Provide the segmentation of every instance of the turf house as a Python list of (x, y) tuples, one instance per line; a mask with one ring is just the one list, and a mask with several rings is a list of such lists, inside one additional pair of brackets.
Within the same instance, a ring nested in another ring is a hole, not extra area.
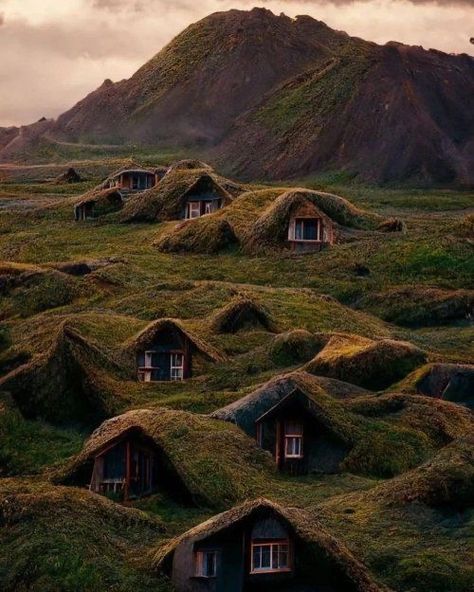
[(136, 363), (136, 373), (138, 381), (143, 382), (170, 381), (180, 381), (191, 377), (194, 372), (194, 358), (198, 359), (197, 372), (200, 368), (199, 361), (217, 361), (221, 358), (211, 347), (185, 329), (178, 321), (171, 319), (160, 319), (147, 327), (138, 335), (131, 348), (135, 355)]
[(187, 219), (193, 219), (198, 218), (204, 215), (212, 213), (220, 209), (225, 205), (230, 202), (231, 199), (227, 191), (222, 187), (208, 174), (205, 174), (200, 176), (190, 188), (184, 193), (183, 200), (184, 210), (181, 217)]
[(123, 205), (123, 197), (120, 191), (114, 188), (110, 189), (105, 189), (98, 192), (89, 193), (74, 206), (74, 219), (77, 221), (81, 221), (98, 218), (99, 217), (121, 209)]
[(213, 413), (213, 417), (235, 423), (257, 442), (261, 448), (271, 453), (279, 470), (296, 475), (305, 474), (309, 472), (320, 473), (336, 473), (348, 452), (348, 447), (326, 424), (320, 410), (311, 396), (292, 379), (284, 377), (270, 382), (243, 398)]
[(159, 551), (156, 558), (157, 567), (170, 576), (177, 592), (196, 592), (211, 590), (215, 592), (322, 592), (380, 592), (385, 589), (375, 584), (363, 566), (337, 541), (322, 529), (320, 525), (308, 521), (303, 511), (283, 507), (264, 499), (256, 499), (218, 515), (186, 532)]
[(333, 244), (334, 240), (334, 226), (330, 218), (323, 213), (314, 203), (307, 201), (296, 207), (291, 211), (291, 215), (288, 226), (288, 243), (291, 250), (301, 252), (321, 250), (324, 246)]
[(124, 193), (143, 191), (152, 188), (159, 180), (161, 176), (159, 172), (150, 169), (146, 169), (139, 167), (119, 170), (107, 178), (103, 185), (104, 189), (114, 188), (119, 190)]

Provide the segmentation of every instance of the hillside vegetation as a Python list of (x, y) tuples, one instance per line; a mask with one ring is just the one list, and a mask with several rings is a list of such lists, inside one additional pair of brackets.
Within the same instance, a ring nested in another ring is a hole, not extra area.
[[(470, 592), (474, 583), (468, 537), (472, 524), (472, 393), (474, 328), (472, 322), (474, 279), (473, 237), (468, 231), (474, 196), (467, 191), (379, 189), (335, 177), (304, 179), (278, 186), (237, 183), (212, 170), (219, 183), (235, 192), (222, 210), (183, 224), (165, 198), (180, 194), (180, 184), (193, 170), (169, 177), (166, 183), (131, 199), (126, 209), (83, 222), (74, 222), (73, 205), (114, 170), (131, 163), (128, 159), (73, 160), (63, 170), (56, 165), (4, 167), (0, 196), (0, 588), (9, 592), (125, 590), (172, 592), (171, 583), (158, 572), (153, 557), (175, 537), (218, 512), (260, 496), (292, 508), (302, 509), (364, 564), (377, 583), (396, 592)], [(277, 472), (272, 458), (239, 428), (215, 416), (244, 397), (283, 396), (296, 385), (307, 394), (323, 428), (344, 447), (345, 455), (339, 473), (293, 476)], [(158, 443), (191, 496), (185, 504), (166, 491), (126, 504), (86, 491), (81, 471), (97, 449), (120, 433), (134, 427)], [(137, 383), (133, 354), (151, 330), (170, 325), (180, 327), (200, 350), (193, 377), (179, 382)], [(282, 203), (302, 194), (311, 196), (345, 235), (323, 251), (299, 256), (271, 241), (272, 228), (281, 228)], [(71, 164), (83, 180), (75, 184), (56, 180)], [(224, 220), (235, 240), (227, 243), (219, 233)], [(328, 32), (328, 37), (323, 54), (338, 45)], [(148, 152), (141, 164), (153, 165), (154, 151)], [(170, 70), (163, 74), (172, 79), (175, 64), (168, 55)], [(127, 215), (150, 211), (150, 217)], [(163, 153), (155, 164), (168, 161)]]

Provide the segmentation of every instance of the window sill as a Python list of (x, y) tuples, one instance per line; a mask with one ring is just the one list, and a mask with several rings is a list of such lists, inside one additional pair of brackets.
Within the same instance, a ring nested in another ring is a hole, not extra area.
[(269, 574), (285, 573), (289, 573), (293, 570), (290, 568), (286, 568), (282, 569), (270, 569), (254, 570), (250, 571), (250, 575)]

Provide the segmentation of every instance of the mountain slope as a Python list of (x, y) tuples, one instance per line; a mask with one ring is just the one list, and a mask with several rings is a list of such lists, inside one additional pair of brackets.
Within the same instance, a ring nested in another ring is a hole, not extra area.
[(390, 43), (383, 47), (331, 29), (321, 22), (304, 15), (293, 19), (258, 7), (250, 11), (233, 10), (213, 14), (187, 28), (129, 79), (114, 84), (109, 80), (54, 122), (44, 122), (45, 130), (21, 128), (19, 141), (12, 130), (0, 130), (0, 161), (22, 157), (26, 146), (39, 146), (41, 138), (79, 142), (131, 143), (205, 150), (227, 170), (246, 178), (284, 179), (326, 170), (343, 170), (372, 182), (413, 182), (474, 185), (474, 114), (471, 103), (474, 92), (474, 59), (466, 55), (453, 56), (436, 51)]

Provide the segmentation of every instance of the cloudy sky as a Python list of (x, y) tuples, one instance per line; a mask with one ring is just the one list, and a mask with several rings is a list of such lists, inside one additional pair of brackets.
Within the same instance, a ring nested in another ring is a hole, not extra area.
[(350, 34), (379, 42), (394, 40), (452, 52), (474, 53), (474, 47), (468, 40), (474, 35), (474, 0), (267, 0), (263, 2), (255, 0), (83, 0), (0, 0), (0, 126), (30, 123), (42, 117), (55, 117), (102, 83), (106, 77), (115, 81), (129, 76), (184, 27), (212, 12), (232, 8), (250, 8), (255, 5), (267, 7), (277, 14), (283, 12), (288, 15), (308, 14)]

